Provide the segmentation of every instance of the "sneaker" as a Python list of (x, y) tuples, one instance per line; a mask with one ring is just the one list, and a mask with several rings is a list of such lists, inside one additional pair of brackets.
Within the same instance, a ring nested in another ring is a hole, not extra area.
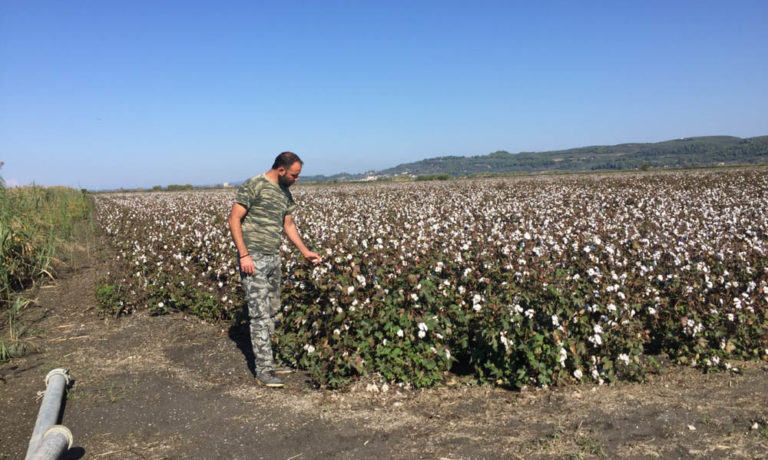
[(290, 374), (295, 372), (295, 369), (285, 366), (283, 367), (278, 367), (274, 369), (274, 373), (277, 374)]
[(267, 387), (274, 388), (282, 388), (284, 385), (281, 379), (277, 377), (273, 371), (265, 371), (254, 375), (257, 382)]

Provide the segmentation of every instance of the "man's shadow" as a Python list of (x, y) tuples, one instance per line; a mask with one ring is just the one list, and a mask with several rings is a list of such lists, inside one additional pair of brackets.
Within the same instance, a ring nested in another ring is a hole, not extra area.
[(249, 321), (249, 317), (247, 309), (247, 305), (243, 305), (239, 311), (235, 315), (235, 317), (229, 329), (229, 338), (233, 341), (243, 354), (248, 368), (253, 375), (255, 375), (255, 359), (250, 334)]

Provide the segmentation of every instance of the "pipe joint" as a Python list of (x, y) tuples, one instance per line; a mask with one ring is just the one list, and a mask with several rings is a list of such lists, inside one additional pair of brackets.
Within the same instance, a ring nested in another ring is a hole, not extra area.
[(67, 440), (67, 450), (71, 448), (74, 441), (73, 436), (70, 430), (66, 427), (62, 425), (54, 425), (49, 428), (43, 435), (43, 439), (50, 435), (60, 434), (64, 436)]
[(70, 382), (69, 370), (62, 368), (52, 369), (46, 376), (45, 379), (46, 388), (49, 384), (49, 381), (53, 376), (60, 375), (65, 378), (65, 385), (68, 385)]

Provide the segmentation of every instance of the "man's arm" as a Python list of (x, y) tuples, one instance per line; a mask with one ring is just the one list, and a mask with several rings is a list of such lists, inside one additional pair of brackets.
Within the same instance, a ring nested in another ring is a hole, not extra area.
[(319, 254), (308, 249), (301, 239), (296, 225), (291, 214), (285, 216), (283, 224), (283, 228), (288, 238), (306, 258), (310, 260), (315, 265), (321, 262), (321, 258)]
[(240, 258), (239, 262), (242, 273), (253, 274), (255, 270), (254, 262), (248, 253), (244, 240), (242, 232), (242, 221), (248, 211), (244, 206), (238, 203), (234, 203), (228, 219), (229, 225), (233, 240), (237, 248)]

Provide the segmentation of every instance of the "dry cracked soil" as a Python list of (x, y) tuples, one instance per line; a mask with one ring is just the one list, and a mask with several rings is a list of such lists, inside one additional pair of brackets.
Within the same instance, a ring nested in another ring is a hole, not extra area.
[(155, 317), (140, 314), (116, 319), (100, 316), (93, 289), (107, 262), (104, 250), (93, 240), (71, 250), (73, 256), (56, 281), (32, 291), (35, 301), (22, 313), (20, 321), (33, 327), (25, 338), (35, 350), (25, 356), (0, 364), (0, 459), (23, 459), (38, 411), (46, 373), (55, 368), (68, 368), (72, 377), (61, 412), (61, 423), (72, 431), (75, 442), (64, 458), (232, 459), (399, 458), (470, 459), (499, 458), (768, 458), (768, 365), (764, 363), (738, 363), (742, 372), (703, 374), (691, 368), (671, 367), (641, 383), (620, 383), (608, 386), (584, 385), (562, 388), (515, 391), (473, 385), (465, 378), (452, 375), (449, 386), (409, 391), (393, 384), (386, 392), (369, 380), (342, 391), (315, 389), (301, 371), (287, 376), (285, 389), (267, 389), (256, 384), (246, 362), (243, 333), (229, 324), (206, 322), (180, 314)]

